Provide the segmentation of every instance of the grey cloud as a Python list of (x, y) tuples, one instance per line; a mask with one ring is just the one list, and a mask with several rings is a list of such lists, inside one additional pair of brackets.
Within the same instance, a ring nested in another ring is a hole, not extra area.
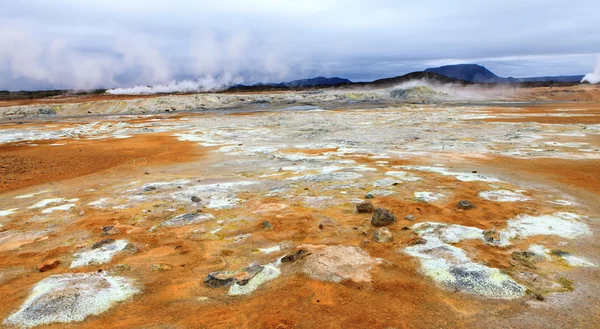
[(299, 78), (317, 75), (341, 76), (356, 80), (366, 80), (399, 75), (433, 66), (457, 63), (481, 63), (499, 75), (520, 77), (540, 75), (583, 74), (592, 70), (600, 45), (600, 27), (596, 19), (600, 8), (595, 0), (504, 1), (500, 2), (428, 0), (413, 2), (388, 1), (274, 0), (212, 2), (173, 0), (168, 2), (155, 0), (131, 1), (24, 0), (12, 3), (0, 13), (0, 39), (3, 43), (0, 53), (0, 89), (120, 87), (167, 83), (175, 80), (200, 78), (210, 82), (228, 80), (247, 83)]

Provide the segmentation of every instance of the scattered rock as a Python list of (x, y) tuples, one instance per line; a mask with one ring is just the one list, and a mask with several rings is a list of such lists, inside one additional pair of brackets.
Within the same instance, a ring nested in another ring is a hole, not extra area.
[(401, 228), (401, 230), (406, 231), (406, 230), (410, 230), (410, 228), (406, 226), (405, 226)]
[(371, 193), (367, 193), (365, 196), (366, 199), (373, 199), (374, 197), (375, 196)]
[[(143, 188), (144, 193), (145, 192), (148, 192), (153, 191), (157, 189), (157, 187), (150, 185)], [(149, 173), (144, 173), (147, 174)]]
[(132, 280), (122, 277), (91, 273), (79, 273), (75, 274), (66, 274), (49, 276), (34, 286), (30, 295), (18, 311), (4, 320), (3, 324), (25, 328), (55, 323), (64, 323), (79, 322), (91, 315), (98, 315), (108, 310), (115, 304), (126, 300), (140, 292), (134, 285)]
[(371, 282), (371, 277), (370, 272), (374, 266), (381, 263), (379, 260), (372, 258), (365, 252), (357, 246), (346, 246), (342, 245), (330, 246), (322, 246), (304, 245), (300, 247), (308, 250), (311, 254), (306, 256), (304, 264), (303, 271), (306, 275), (313, 279), (322, 281), (339, 282), (346, 280), (350, 280), (354, 282)]
[(422, 238), (417, 237), (408, 241), (407, 244), (410, 246), (419, 245), (423, 245), (427, 243), (427, 241), (426, 240)]
[(266, 221), (266, 220), (262, 222), (263, 229), (268, 231), (273, 229), (274, 228), (272, 224), (268, 221)]
[(489, 230), (483, 231), (484, 238), (487, 242), (492, 243), (500, 241), (500, 236), (499, 232), (495, 229), (491, 229)]
[(191, 199), (192, 202), (198, 203), (202, 201), (199, 197), (195, 196), (192, 196)]
[(38, 268), (39, 272), (45, 272), (56, 268), (57, 267), (61, 264), (61, 261), (57, 259), (50, 259), (43, 261)]
[(456, 206), (459, 209), (468, 210), (476, 208), (476, 207), (474, 204), (467, 200), (462, 200), (458, 202)]
[(160, 226), (174, 227), (178, 227), (197, 223), (209, 220), (214, 218), (214, 216), (210, 214), (206, 214), (201, 211), (196, 210), (196, 211), (188, 213), (175, 216), (160, 224)]
[(320, 223), (318, 227), (320, 227), (318, 228), (322, 230), (324, 227), (325, 226), (321, 223), (321, 225)]
[(114, 235), (119, 233), (119, 230), (117, 229), (113, 226), (106, 226), (102, 228), (102, 232), (101, 235), (103, 236), (110, 235)]
[(307, 256), (308, 255), (308, 251), (303, 249), (301, 249), (296, 252), (296, 253), (284, 256), (281, 260), (282, 263), (289, 263), (294, 262), (303, 258)]
[(154, 271), (169, 271), (173, 269), (174, 268), (173, 265), (162, 263), (160, 264), (153, 264), (151, 265), (151, 269)]
[(389, 229), (385, 227), (381, 227), (381, 228), (376, 229), (373, 234), (374, 240), (380, 243), (385, 243), (390, 242), (393, 240), (393, 236)]
[(380, 226), (384, 226), (389, 225), (395, 222), (396, 218), (394, 214), (390, 211), (384, 208), (376, 208), (374, 212), (374, 214), (371, 221), (371, 224), (378, 227)]
[(372, 203), (373, 202), (367, 201), (363, 202), (362, 202), (356, 205), (356, 210), (357, 208), (358, 213), (369, 213), (373, 212), (375, 208), (374, 207)]
[(132, 243), (128, 243), (124, 248), (123, 250), (124, 250), (128, 251), (132, 253), (136, 253), (140, 251), (139, 247), (138, 247)]
[(96, 249), (108, 244), (115, 242), (115, 240), (111, 238), (107, 238), (109, 239), (104, 239), (95, 243), (92, 245), (92, 249)]
[(406, 220), (413, 221), (415, 220), (415, 216), (411, 214), (407, 215), (403, 218)]
[(239, 285), (244, 285), (248, 283), (248, 281), (261, 272), (264, 268), (262, 265), (254, 264), (249, 267), (242, 269), (244, 270), (230, 271), (222, 271), (209, 273), (204, 282), (205, 285), (212, 288), (216, 288), (224, 286), (228, 286), (236, 283)]

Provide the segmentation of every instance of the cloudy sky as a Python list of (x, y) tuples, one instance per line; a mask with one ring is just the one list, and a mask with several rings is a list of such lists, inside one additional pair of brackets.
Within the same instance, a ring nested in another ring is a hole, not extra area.
[(357, 81), (396, 76), (434, 66), (459, 63), (480, 63), (501, 76), (521, 77), (547, 75), (584, 74), (591, 71), (600, 52), (600, 2), (596, 0), (521, 0), (517, 1), (441, 0), (400, 1), (392, 0), (252, 0), (207, 1), (160, 0), (19, 0), (4, 4), (0, 13), (0, 89), (16, 90), (50, 88), (106, 88), (167, 83), (174, 80), (197, 79), (219, 83), (246, 83), (279, 81), (320, 75), (345, 77)]

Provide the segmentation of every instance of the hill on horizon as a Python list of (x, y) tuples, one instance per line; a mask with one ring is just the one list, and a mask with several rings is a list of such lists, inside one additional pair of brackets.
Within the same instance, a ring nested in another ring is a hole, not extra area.
[(548, 82), (552, 81), (557, 82), (579, 82), (585, 76), (583, 75), (551, 76), (520, 78), (507, 77), (509, 78), (500, 77), (495, 74), (485, 67), (477, 64), (457, 64), (455, 65), (448, 65), (432, 68), (427, 68), (424, 72), (431, 72), (446, 76), (446, 77), (478, 83), (511, 83), (534, 82)]

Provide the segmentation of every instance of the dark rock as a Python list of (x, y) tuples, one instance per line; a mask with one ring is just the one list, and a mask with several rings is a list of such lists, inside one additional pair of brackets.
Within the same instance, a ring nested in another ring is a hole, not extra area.
[(483, 234), (486, 241), (491, 243), (496, 242), (497, 242), (500, 240), (500, 236), (498, 231), (495, 229), (491, 229), (489, 230), (483, 231)]
[(418, 245), (422, 245), (427, 243), (428, 242), (424, 239), (419, 237), (417, 237), (410, 240), (409, 240), (407, 244), (411, 246)]
[(385, 243), (390, 242), (393, 240), (393, 236), (389, 229), (385, 227), (381, 227), (381, 228), (376, 229), (373, 234), (374, 240), (380, 243)]
[(395, 222), (396, 218), (394, 214), (390, 211), (386, 209), (382, 208), (376, 208), (374, 212), (374, 214), (371, 221), (371, 224), (375, 226), (384, 226), (389, 225)]
[(119, 233), (119, 230), (117, 229), (113, 226), (106, 226), (102, 228), (102, 232), (101, 235), (103, 236), (110, 235), (114, 235)]
[(367, 201), (363, 202), (362, 202), (356, 205), (356, 210), (357, 208), (358, 213), (370, 213), (374, 211), (374, 207), (372, 203), (373, 202)]
[(410, 214), (408, 215), (407, 215), (403, 218), (406, 220), (413, 221), (415, 220), (415, 216), (414, 216)]
[(57, 259), (50, 259), (43, 261), (38, 268), (39, 272), (45, 272), (56, 268), (57, 267), (61, 264), (61, 261)]
[(374, 197), (375, 196), (371, 193), (367, 193), (365, 196), (366, 199), (373, 199)]
[(274, 228), (272, 224), (268, 221), (266, 221), (266, 220), (262, 222), (263, 229), (266, 230), (272, 230)]
[(303, 249), (301, 249), (296, 252), (296, 253), (284, 256), (281, 260), (282, 263), (294, 262), (303, 258), (307, 256), (308, 255), (308, 251)]
[(405, 226), (406, 227), (402, 227), (401, 230), (407, 231), (405, 230), (410, 230), (410, 228)]
[(132, 253), (136, 253), (139, 252), (140, 248), (135, 245), (131, 243), (128, 243), (124, 248), (124, 250), (126, 250)]
[(92, 249), (96, 249), (108, 244), (115, 242), (115, 240), (111, 238), (107, 238), (109, 239), (104, 239), (95, 243), (92, 245)]
[(213, 272), (208, 274), (204, 281), (205, 285), (212, 288), (216, 288), (233, 284), (234, 282), (240, 285), (245, 285), (251, 279), (259, 273), (265, 268), (260, 265), (255, 264), (242, 270), (234, 271), (227, 271)]
[(146, 192), (152, 191), (157, 189), (157, 187), (150, 185), (151, 186), (147, 186), (143, 188), (143, 191)]
[(456, 206), (457, 208), (465, 210), (468, 210), (476, 208), (476, 206), (472, 203), (469, 201), (465, 200), (460, 200)]
[(203, 201), (198, 197), (196, 196), (192, 196), (191, 199), (191, 201), (197, 203)]
[(564, 257), (572, 255), (568, 252), (563, 250), (556, 249), (552, 249), (550, 252), (550, 254), (558, 257)]

